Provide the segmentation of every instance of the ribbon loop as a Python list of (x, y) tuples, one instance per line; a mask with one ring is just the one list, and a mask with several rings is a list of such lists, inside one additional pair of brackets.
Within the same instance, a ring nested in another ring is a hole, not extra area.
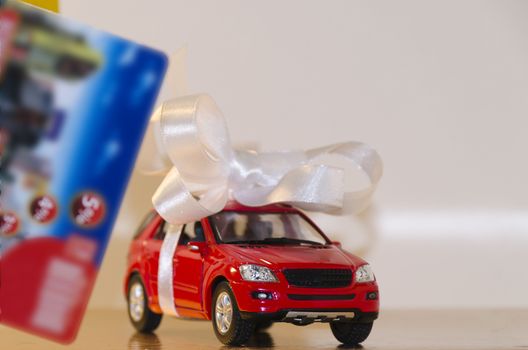
[(159, 130), (161, 137), (162, 149), (183, 177), (188, 181), (200, 183), (211, 181), (221, 177), (226, 178), (229, 173), (229, 163), (232, 157), (229, 135), (222, 114), (212, 99), (207, 95), (193, 95), (172, 100), (163, 104), (159, 124)]
[[(224, 118), (212, 98), (207, 95), (191, 95), (166, 102), (153, 115), (138, 164), (148, 173), (170, 170), (153, 196), (154, 207), (165, 220), (173, 224), (182, 224), (201, 219), (222, 210), (230, 198), (248, 206), (260, 206), (273, 203), (289, 203), (303, 209), (330, 212), (342, 209), (356, 213), (368, 205), (382, 174), (382, 162), (377, 152), (367, 145), (359, 142), (340, 143), (300, 152), (279, 152), (261, 153), (245, 150), (233, 150)], [(370, 183), (365, 189), (345, 192), (345, 167), (327, 165), (323, 159), (329, 156), (336, 158), (341, 162), (350, 163), (366, 174)]]

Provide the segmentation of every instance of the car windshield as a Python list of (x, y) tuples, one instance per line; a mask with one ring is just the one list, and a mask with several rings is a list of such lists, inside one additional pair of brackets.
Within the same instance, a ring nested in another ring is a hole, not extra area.
[(234, 244), (276, 244), (285, 245), (289, 244), (294, 245), (325, 245), (327, 241), (310, 222), (297, 213), (286, 212), (272, 213), (242, 212), (232, 212), (226, 211), (210, 216), (210, 222), (217, 235), (218, 240), (223, 243)]

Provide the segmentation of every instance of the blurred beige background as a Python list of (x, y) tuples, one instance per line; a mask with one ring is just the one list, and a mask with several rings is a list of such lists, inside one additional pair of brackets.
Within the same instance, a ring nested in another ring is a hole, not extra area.
[[(363, 140), (378, 149), (385, 161), (385, 173), (371, 209), (359, 218), (316, 218), (334, 239), (340, 239), (348, 249), (362, 253), (372, 263), (381, 287), (383, 308), (528, 308), (528, 275), (526, 271), (528, 244), (528, 161), (528, 98), (528, 2), (516, 1), (292, 1), (111, 0), (63, 0), (63, 14), (170, 53), (187, 44), (189, 92), (207, 92), (213, 96), (225, 114), (234, 144), (258, 145), (262, 150), (299, 149), (347, 140)], [(150, 204), (150, 197), (161, 178), (147, 178), (134, 172), (91, 303), (92, 307), (119, 307), (123, 305), (122, 284), (127, 245), (136, 226)]]

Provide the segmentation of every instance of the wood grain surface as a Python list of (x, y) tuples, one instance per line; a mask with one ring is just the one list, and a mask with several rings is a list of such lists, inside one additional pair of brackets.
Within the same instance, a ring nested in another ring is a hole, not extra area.
[[(487, 310), (395, 311), (389, 310), (384, 312), (376, 323), (370, 338), (359, 348), (380, 350), (390, 349), (528, 349), (528, 310)], [(125, 310), (90, 310), (85, 318), (82, 329), (76, 342), (66, 347), (52, 343), (0, 325), (0, 349), (21, 350), (37, 349), (41, 350), (56, 349), (95, 349), (99, 350), (114, 349), (119, 350), (206, 349), (228, 349), (215, 339), (210, 322), (174, 319), (169, 317), (165, 318), (157, 332), (151, 335), (136, 334), (129, 323)], [(302, 327), (279, 323), (274, 325), (268, 332), (256, 334), (247, 348), (302, 349), (344, 349), (333, 337), (327, 324), (318, 324)]]

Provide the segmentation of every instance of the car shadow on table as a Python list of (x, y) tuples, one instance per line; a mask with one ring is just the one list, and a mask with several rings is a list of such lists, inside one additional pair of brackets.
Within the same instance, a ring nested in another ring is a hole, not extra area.
[(152, 333), (145, 333), (135, 332), (130, 338), (128, 344), (128, 350), (141, 350), (145, 349), (154, 350), (162, 350), (162, 344), (159, 338), (156, 334)]
[(337, 345), (337, 349), (364, 349), (364, 347), (360, 344), (352, 345), (348, 345), (342, 344), (338, 346)]
[[(130, 338), (128, 344), (128, 350), (142, 350), (146, 349), (151, 350), (159, 350), (163, 349), (162, 343), (159, 337), (155, 333), (147, 334), (136, 332)], [(248, 343), (243, 348), (259, 348), (257, 349), (274, 348), (274, 342), (272, 336), (267, 332), (256, 332), (250, 339)], [(239, 349), (242, 347), (237, 347), (221, 346), (220, 349)]]
[[(146, 349), (151, 350), (162, 350), (164, 348), (160, 339), (155, 333), (147, 334), (137, 332), (132, 335), (129, 340), (128, 345), (128, 350), (142, 350)], [(261, 331), (262, 332), (256, 332), (245, 346), (241, 347), (220, 346), (220, 350), (241, 349), (270, 349), (275, 347), (275, 343), (273, 338), (270, 333)], [(335, 348), (338, 349), (364, 349), (363, 345), (347, 345), (341, 344)]]
[[(270, 333), (266, 332), (255, 332), (248, 342), (244, 347), (250, 349), (262, 349), (273, 348), (275, 345), (273, 338)], [(234, 349), (240, 349), (240, 347), (223, 346), (219, 348), (223, 350)]]

